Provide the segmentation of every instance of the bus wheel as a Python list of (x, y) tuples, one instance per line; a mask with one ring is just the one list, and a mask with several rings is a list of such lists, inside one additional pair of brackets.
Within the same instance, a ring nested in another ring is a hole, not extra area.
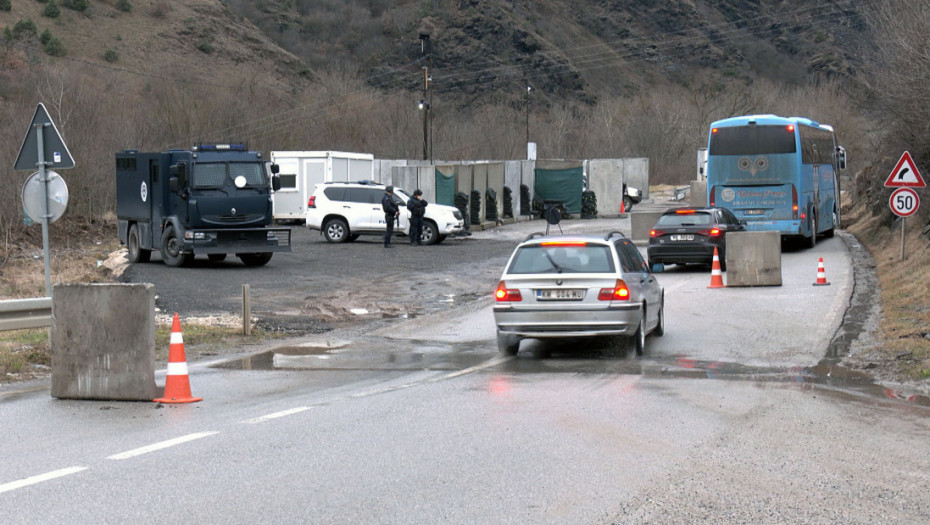
[(830, 229), (824, 232), (824, 238), (830, 238), (834, 237), (835, 229), (838, 228), (838, 222), (839, 218), (837, 213), (835, 209), (834, 210), (832, 216), (833, 221)]
[(812, 213), (810, 222), (811, 228), (811, 233), (810, 237), (808, 241), (808, 247), (813, 249), (816, 245), (817, 237), (817, 222), (816, 218)]

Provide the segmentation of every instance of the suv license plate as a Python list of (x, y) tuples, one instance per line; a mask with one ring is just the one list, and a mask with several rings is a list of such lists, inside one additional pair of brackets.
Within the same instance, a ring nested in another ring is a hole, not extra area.
[(584, 289), (539, 289), (537, 292), (537, 299), (542, 300), (581, 300), (584, 296)]
[(671, 240), (674, 241), (693, 241), (694, 239), (694, 234), (674, 234), (672, 235), (671, 236)]

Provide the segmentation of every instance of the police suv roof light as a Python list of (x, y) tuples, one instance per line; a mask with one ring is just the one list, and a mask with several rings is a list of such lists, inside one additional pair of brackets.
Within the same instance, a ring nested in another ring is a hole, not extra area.
[(200, 151), (246, 151), (246, 147), (245, 144), (202, 144), (193, 147), (192, 151), (202, 150)]

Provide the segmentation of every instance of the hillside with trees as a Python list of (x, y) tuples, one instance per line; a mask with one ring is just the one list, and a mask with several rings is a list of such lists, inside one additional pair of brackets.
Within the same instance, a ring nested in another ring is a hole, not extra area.
[[(430, 97), (431, 159), (521, 159), (527, 135), (537, 144), (540, 158), (649, 157), (655, 183), (683, 183), (692, 176), (695, 149), (705, 142), (708, 122), (724, 116), (760, 112), (808, 116), (835, 125), (855, 164), (874, 146), (863, 103), (873, 97), (870, 80), (876, 60), (869, 11), (852, 0), (763, 4), (731, 1), (708, 4), (686, 1), (617, 3), (518, 0), (276, 1), (65, 0), (50, 14), (54, 1), (9, 0), (9, 10), (0, 9), (6, 44), (0, 52), (0, 103), (4, 110), (2, 158), (14, 158), (36, 101), (45, 103), (79, 163), (70, 175), (75, 214), (98, 215), (113, 209), (112, 155), (116, 150), (184, 147), (199, 141), (242, 141), (257, 149), (345, 150), (370, 152), (381, 158), (421, 158), (423, 125), (417, 101)], [(18, 223), (17, 191), (6, 191), (0, 199), (0, 222)], [(26, 174), (11, 173), (14, 189)]]

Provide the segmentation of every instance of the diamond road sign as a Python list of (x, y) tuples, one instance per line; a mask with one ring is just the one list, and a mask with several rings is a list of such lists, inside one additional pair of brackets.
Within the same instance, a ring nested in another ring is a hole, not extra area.
[(75, 167), (74, 161), (68, 149), (51, 119), (44, 105), (39, 103), (14, 165), (14, 170), (33, 171), (39, 168), (39, 134), (42, 134), (43, 160), (47, 169), (67, 169)]

